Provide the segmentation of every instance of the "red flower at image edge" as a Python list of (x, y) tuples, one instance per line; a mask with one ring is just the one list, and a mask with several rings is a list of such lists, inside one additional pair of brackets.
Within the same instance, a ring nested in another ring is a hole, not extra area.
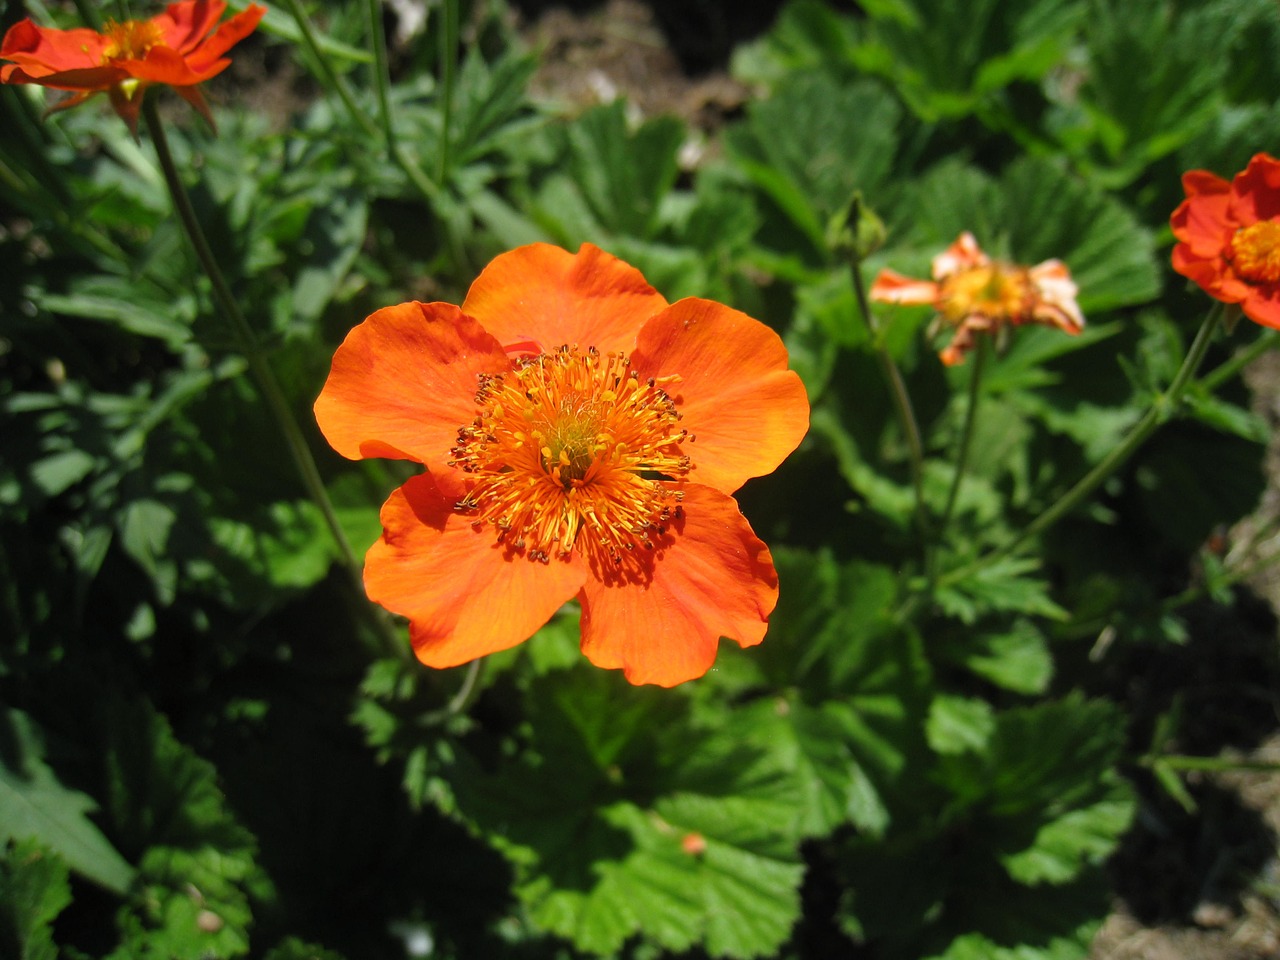
[(1002, 334), (1010, 327), (1034, 323), (1052, 326), (1071, 335), (1078, 335), (1086, 323), (1076, 301), (1077, 288), (1066, 266), (1055, 258), (1030, 267), (991, 259), (980, 247), (972, 234), (966, 231), (932, 262), (932, 281), (909, 278), (886, 268), (880, 272), (868, 293), (873, 301), (909, 305), (932, 305), (939, 317), (930, 332), (932, 338), (942, 326), (953, 329), (952, 339), (940, 353), (940, 359), (948, 366), (962, 363), (966, 354), (976, 346), (976, 333)]
[(383, 536), (366, 554), (365, 583), (370, 599), (407, 618), (418, 659), (435, 668), (457, 665), (521, 643), (575, 596), (581, 605), (581, 650), (597, 666), (623, 669), (629, 682), (671, 686), (704, 674), (714, 661), (721, 636), (748, 647), (763, 640), (779, 586), (769, 549), (755, 535), (731, 495), (749, 478), (770, 473), (798, 444), (808, 429), (808, 400), (779, 337), (765, 325), (718, 302), (689, 298), (670, 304), (631, 266), (589, 244), (575, 253), (536, 243), (496, 257), (473, 283), (462, 305), (412, 302), (380, 309), (352, 330), (339, 348), (314, 413), (327, 440), (346, 458), (387, 457), (418, 461), (428, 468), (392, 494), (382, 509)]
[(255, 29), (267, 10), (254, 3), (214, 29), (228, 5), (222, 0), (186, 0), (168, 5), (165, 12), (148, 20), (109, 21), (102, 33), (86, 28), (63, 30), (39, 27), (28, 18), (11, 27), (0, 44), (0, 58), (13, 62), (0, 67), (0, 82), (39, 85), (75, 93), (51, 108), (51, 112), (75, 106), (96, 93), (107, 92), (113, 107), (135, 133), (143, 90), (151, 84), (170, 85), (213, 126), (212, 116), (197, 85), (221, 73), (232, 62), (222, 55)]
[(1172, 214), (1171, 224), (1178, 243), (1171, 254), (1174, 270), (1198, 284), (1208, 295), (1224, 303), (1238, 304), (1245, 315), (1261, 325), (1280, 329), (1280, 161), (1262, 152), (1252, 158), (1246, 169), (1229, 182), (1209, 172), (1200, 170), (1186, 172), (1181, 179), (1187, 197)]

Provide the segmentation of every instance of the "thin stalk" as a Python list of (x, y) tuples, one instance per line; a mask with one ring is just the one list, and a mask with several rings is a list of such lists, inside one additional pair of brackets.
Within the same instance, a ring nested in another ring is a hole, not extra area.
[(457, 0), (441, 0), (441, 21), (439, 37), (439, 52), (441, 75), (441, 127), (438, 180), (441, 185), (446, 184), (450, 168), (450, 132), (454, 91), (454, 81), (457, 53), (457, 35), (458, 5)]
[(285, 0), (301, 34), (304, 44), (321, 70), (326, 85), (336, 92), (348, 112), (368, 136), (377, 136), (377, 129), (367, 116), (356, 104), (350, 89), (341, 75), (334, 71), (329, 60), (320, 49), (315, 37), (310, 21), (297, 0)]
[(991, 347), (984, 336), (979, 341), (978, 348), (971, 371), (969, 380), (966, 412), (956, 456), (955, 470), (941, 518), (938, 522), (936, 541), (941, 542), (951, 518), (968, 461), (976, 412), (979, 404), (981, 383), (986, 360)]
[(1163, 755), (1158, 757), (1146, 757), (1141, 761), (1144, 766), (1151, 767), (1158, 765), (1174, 770), (1212, 772), (1216, 773), (1242, 771), (1280, 772), (1280, 762), (1253, 760), (1235, 760), (1217, 757), (1204, 757), (1180, 755)]
[[(230, 323), (261, 394), (286, 442), (286, 446), (307, 491), (321, 512), (347, 569), (359, 593), (364, 594), (361, 562), (354, 552), (342, 528), (301, 430), (255, 335), (228, 286), (205, 236), (175, 164), (153, 97), (145, 97), (142, 106), (143, 117), (154, 144), (161, 169), (178, 217), (210, 282), (219, 308)], [(379, 619), (384, 640), (392, 652), (399, 652), (401, 646), (386, 620)]]
[(94, 5), (83, 0), (75, 0), (75, 5), (78, 12), (84, 25), (97, 31), (101, 29), (101, 20), (99, 16), (98, 11)]
[(1207, 391), (1212, 391), (1227, 381), (1233, 378), (1246, 366), (1262, 355), (1280, 346), (1280, 330), (1268, 330), (1260, 336), (1248, 347), (1238, 352), (1199, 380), (1200, 386)]
[(398, 139), (395, 133), (389, 99), (390, 79), (384, 32), (381, 17), (380, 0), (367, 0), (373, 49), (375, 82), (379, 109), (380, 128), (388, 154), (411, 182), (429, 202), (434, 202), (439, 194), (439, 188), (417, 165), (410, 163), (401, 151)]
[(483, 656), (469, 663), (461, 685), (458, 690), (444, 707), (424, 715), (421, 719), (421, 723), (426, 726), (437, 726), (462, 713), (470, 703), (472, 696), (477, 690), (485, 659)]
[(1159, 396), (1121, 444), (1091, 470), (1067, 492), (1028, 524), (1013, 540), (966, 566), (953, 571), (941, 579), (941, 584), (953, 583), (1013, 552), (1018, 546), (1047, 529), (1076, 507), (1125, 463), (1161, 424), (1167, 421), (1176, 410), (1182, 396), (1204, 357), (1221, 316), (1221, 305), (1216, 305), (1206, 316), (1182, 364), (1166, 392)]
[(870, 307), (861, 273), (861, 261), (856, 259), (850, 264), (856, 299), (864, 321), (871, 335), (873, 346), (907, 442), (915, 503), (915, 520), (922, 543), (927, 545), (929, 541), (929, 526), (925, 510), (923, 483), (924, 454), (920, 431), (906, 386), (900, 371), (886, 347)]

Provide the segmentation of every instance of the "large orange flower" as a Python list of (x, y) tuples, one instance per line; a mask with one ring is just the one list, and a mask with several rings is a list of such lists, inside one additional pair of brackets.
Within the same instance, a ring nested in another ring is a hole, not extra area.
[(364, 583), (371, 599), (408, 618), (416, 655), (431, 667), (456, 665), (523, 642), (575, 595), (581, 604), (582, 650), (596, 666), (624, 669), (630, 682), (671, 686), (702, 675), (712, 664), (722, 635), (748, 647), (762, 641), (777, 597), (777, 578), (768, 548), (756, 537), (731, 495), (746, 479), (769, 473), (795, 448), (808, 428), (808, 402), (779, 337), (765, 325), (717, 302), (690, 298), (668, 305), (635, 268), (588, 244), (574, 253), (538, 243), (498, 256), (477, 278), (462, 305), (411, 302), (378, 310), (350, 332), (338, 350), (314, 413), (334, 449), (350, 458), (389, 457), (418, 461), (428, 468), (391, 495), (382, 510), (383, 537), (367, 553)]
[(197, 85), (221, 73), (232, 62), (223, 55), (256, 28), (267, 9), (253, 4), (214, 29), (228, 5), (222, 0), (185, 0), (170, 4), (165, 12), (148, 20), (109, 21), (102, 33), (86, 28), (62, 30), (39, 27), (28, 18), (11, 27), (0, 45), (0, 58), (14, 62), (0, 67), (0, 82), (36, 84), (75, 93), (50, 109), (61, 110), (78, 104), (95, 94), (106, 91), (115, 110), (135, 133), (143, 90), (152, 83), (170, 85), (213, 125), (212, 117)]
[(1239, 304), (1244, 314), (1261, 325), (1280, 329), (1280, 161), (1260, 152), (1230, 183), (1212, 173), (1200, 170), (1186, 172), (1181, 179), (1187, 197), (1172, 214), (1171, 224), (1178, 243), (1171, 254), (1173, 268), (1196, 283), (1213, 298), (1226, 303)]
[(938, 314), (937, 326), (947, 326), (954, 330), (952, 339), (939, 355), (946, 365), (959, 364), (976, 343), (976, 333), (998, 334), (1007, 327), (1035, 323), (1050, 325), (1072, 335), (1080, 334), (1085, 322), (1075, 299), (1077, 289), (1065, 264), (1055, 259), (1030, 267), (993, 260), (982, 251), (971, 233), (965, 232), (932, 262), (933, 282), (909, 278), (887, 269), (880, 271), (870, 290), (870, 298), (879, 302), (933, 306)]

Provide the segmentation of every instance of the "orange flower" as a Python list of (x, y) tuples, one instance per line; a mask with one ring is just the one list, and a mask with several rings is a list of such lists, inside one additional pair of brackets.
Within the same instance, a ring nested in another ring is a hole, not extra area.
[(75, 93), (50, 109), (61, 110), (80, 104), (95, 93), (106, 92), (114, 108), (135, 134), (143, 90), (152, 83), (172, 86), (213, 126), (212, 117), (197, 85), (219, 74), (231, 63), (223, 54), (254, 30), (267, 10), (254, 3), (213, 30), (226, 8), (224, 0), (185, 0), (170, 4), (164, 13), (145, 21), (108, 22), (103, 33), (84, 28), (62, 30), (39, 27), (28, 18), (16, 24), (5, 34), (0, 50), (0, 59), (14, 61), (0, 68), (0, 82), (36, 84)]
[(1171, 224), (1178, 243), (1171, 254), (1174, 270), (1197, 283), (1208, 295), (1227, 304), (1239, 304), (1244, 314), (1261, 325), (1280, 329), (1280, 161), (1260, 152), (1230, 183), (1210, 172), (1198, 170), (1185, 173), (1181, 179), (1187, 197), (1172, 214)]
[(870, 290), (870, 298), (879, 302), (933, 306), (939, 317), (929, 336), (933, 336), (943, 324), (955, 330), (952, 339), (939, 356), (946, 365), (961, 364), (966, 353), (974, 347), (976, 333), (999, 334), (1007, 327), (1035, 323), (1050, 325), (1072, 335), (1080, 334), (1085, 322), (1075, 299), (1077, 289), (1066, 266), (1055, 258), (1032, 267), (991, 260), (978, 245), (972, 234), (966, 231), (946, 250), (932, 260), (933, 281), (915, 280), (885, 269), (878, 275)]
[(392, 494), (382, 509), (383, 536), (366, 555), (365, 586), (371, 599), (409, 619), (414, 650), (426, 665), (447, 668), (516, 645), (530, 636), (575, 595), (581, 606), (582, 651), (597, 666), (623, 669), (631, 683), (676, 684), (700, 676), (712, 665), (722, 635), (748, 647), (762, 641), (777, 597), (777, 578), (769, 550), (754, 534), (731, 495), (746, 479), (769, 473), (795, 448), (808, 428), (808, 401), (778, 336), (758, 321), (713, 301), (689, 298), (670, 305), (634, 268), (589, 244), (574, 254), (542, 243), (503, 253), (480, 274), (460, 308), (444, 303), (407, 303), (378, 310), (352, 330), (338, 350), (314, 412), (325, 437), (343, 456), (408, 458), (428, 468)]

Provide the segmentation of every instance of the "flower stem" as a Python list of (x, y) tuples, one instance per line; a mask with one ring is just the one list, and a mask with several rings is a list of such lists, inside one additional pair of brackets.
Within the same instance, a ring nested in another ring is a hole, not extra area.
[[(321, 71), (326, 85), (336, 93), (351, 116), (367, 135), (376, 136), (377, 130), (365, 113), (355, 104), (353, 96), (346, 82), (333, 68), (329, 60), (320, 49), (309, 19), (296, 0), (285, 0), (301, 34), (304, 44)], [(381, 25), (379, 20), (377, 34), (381, 36)]]
[(937, 541), (941, 542), (951, 518), (966, 468), (971, 444), (976, 411), (979, 405), (981, 381), (990, 346), (986, 337), (981, 337), (969, 378), (966, 412), (956, 456), (955, 470), (941, 517), (935, 534)]
[(439, 51), (441, 75), (441, 124), (438, 180), (441, 185), (446, 184), (450, 168), (450, 132), (454, 90), (454, 81), (457, 53), (458, 0), (442, 0), (439, 39)]
[(915, 503), (915, 521), (922, 543), (927, 545), (929, 538), (929, 525), (925, 509), (923, 486), (924, 454), (920, 431), (906, 386), (900, 371), (887, 348), (870, 307), (861, 273), (861, 261), (855, 258), (850, 265), (855, 295), (863, 319), (871, 335), (873, 346), (907, 442)]
[(1187, 387), (1203, 359), (1221, 316), (1220, 305), (1216, 305), (1206, 316), (1182, 364), (1166, 392), (1159, 396), (1121, 444), (1091, 470), (1066, 493), (1035, 518), (1012, 540), (970, 564), (952, 571), (941, 579), (942, 584), (953, 583), (964, 578), (1013, 552), (1018, 546), (1047, 529), (1076, 507), (1125, 463), (1161, 424), (1167, 421), (1176, 410)]
[(1262, 355), (1280, 346), (1280, 330), (1268, 330), (1256, 339), (1253, 344), (1237, 353), (1200, 379), (1199, 384), (1205, 391), (1212, 391), (1227, 381), (1235, 377), (1243, 368)]
[[(153, 97), (143, 99), (142, 114), (155, 146), (159, 164), (179, 219), (211, 284), (218, 306), (231, 325), (257, 385), (284, 439), (305, 488), (320, 510), (347, 569), (360, 595), (364, 594), (361, 562), (354, 552), (337, 517), (305, 438), (257, 339), (226, 282), (205, 236), (177, 169)], [(392, 652), (399, 653), (401, 645), (387, 621), (379, 617), (384, 641)]]

